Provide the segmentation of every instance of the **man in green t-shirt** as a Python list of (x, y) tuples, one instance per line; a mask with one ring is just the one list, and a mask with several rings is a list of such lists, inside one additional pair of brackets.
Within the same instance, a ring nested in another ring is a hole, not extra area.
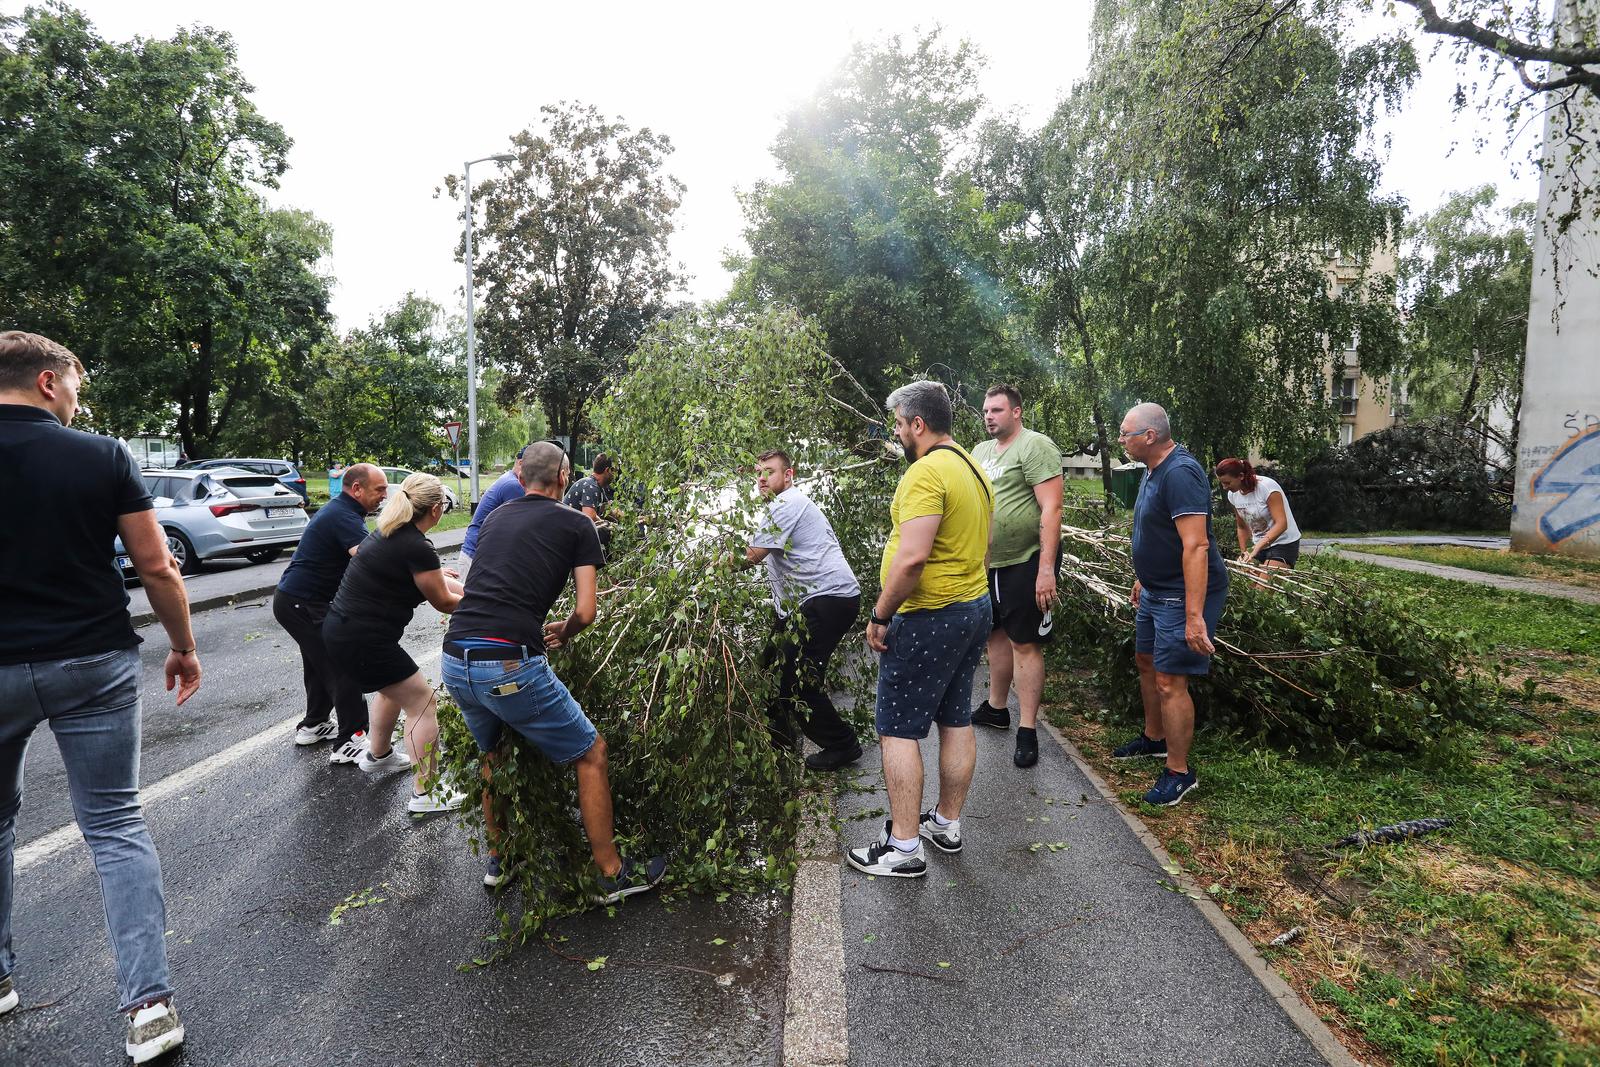
[(1060, 562), (1059, 549), (1064, 482), (1059, 448), (1046, 436), (1022, 427), (1022, 395), (1014, 385), (1000, 384), (988, 389), (982, 410), (990, 440), (978, 444), (971, 453), (995, 486), (995, 509), (988, 576), (994, 619), (987, 647), (990, 670), (990, 697), (974, 711), (973, 722), (1004, 730), (1009, 727), (1008, 694), (1014, 684), (1019, 701), (1019, 722), (1014, 762), (1017, 767), (1032, 767), (1038, 760), (1036, 721), (1044, 683), (1043, 645), (1051, 639)]

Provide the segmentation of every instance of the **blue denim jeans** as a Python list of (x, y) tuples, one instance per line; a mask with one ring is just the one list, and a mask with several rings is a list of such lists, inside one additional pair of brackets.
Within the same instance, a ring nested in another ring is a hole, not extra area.
[[(508, 646), (508, 660), (466, 661), (447, 651), (442, 654), (441, 671), (445, 686), (457, 704), (481, 752), (493, 751), (507, 725), (532, 742), (554, 763), (565, 766), (583, 757), (593, 747), (597, 732), (567, 688), (555, 674), (544, 655), (521, 659), (517, 646)], [(459, 643), (468, 647), (493, 647), (491, 642), (469, 639)]]
[(100, 880), (106, 921), (117, 963), (120, 1010), (172, 994), (166, 948), (164, 891), (160, 863), (143, 818), (138, 785), (140, 754), (141, 713), (138, 650), (128, 648), (79, 658), (0, 666), (0, 977), (9, 976), (15, 964), (11, 936), (14, 872), (15, 819), (21, 805), (24, 758), (31, 733), (42, 722), (48, 722), (60, 749), (77, 822), (92, 853)]

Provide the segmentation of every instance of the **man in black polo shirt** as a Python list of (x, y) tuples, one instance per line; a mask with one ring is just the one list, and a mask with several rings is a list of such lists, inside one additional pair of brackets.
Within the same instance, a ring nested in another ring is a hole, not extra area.
[[(343, 473), (343, 491), (315, 513), (304, 531), (293, 558), (280, 579), (273, 601), (273, 615), (301, 650), (307, 713), (295, 730), (295, 745), (312, 745), (334, 737), (338, 738), (329, 763), (355, 763), (362, 754), (368, 720), (365, 699), (358, 684), (333, 667), (322, 640), (321, 625), (351, 559), (367, 535), (365, 517), (383, 502), (388, 485), (382, 470), (370, 464), (359, 463)], [(337, 713), (337, 726), (329, 717), (330, 708)]]
[(67, 429), (76, 412), (83, 367), (68, 349), (37, 334), (0, 332), (0, 497), (15, 504), (0, 532), (0, 636), (0, 1015), (17, 1008), (10, 922), (16, 816), (21, 804), (24, 755), (34, 728), (49, 722), (69, 781), (77, 822), (94, 856), (117, 969), (119, 1010), (128, 1016), (126, 1052), (139, 1064), (182, 1044), (185, 1032), (172, 1005), (161, 864), (144, 823), (138, 789), (141, 712), (138, 645), (112, 543), (120, 535), (171, 646), (163, 666), (167, 688), (181, 705), (200, 688), (201, 675), (184, 586), (134, 459), (116, 440)]
[[(605, 742), (549, 665), (544, 651), (562, 648), (595, 618), (597, 571), (604, 561), (593, 521), (561, 502), (571, 471), (561, 447), (542, 441), (525, 449), (520, 476), (527, 495), (500, 505), (484, 523), (463, 595), (444, 639), (442, 675), (482, 753), (485, 779), (504, 728), (509, 725), (555, 763), (576, 768), (581, 816), (601, 878), (599, 900), (607, 904), (652, 888), (666, 872), (664, 856), (638, 862), (620, 855), (613, 840), (612, 806)], [(507, 876), (496, 850), (497, 817), (486, 789), (483, 802), (491, 855), (483, 883), (493, 889)], [(564, 590), (570, 575), (575, 585), (575, 610), (565, 621), (545, 623), (549, 611)]]

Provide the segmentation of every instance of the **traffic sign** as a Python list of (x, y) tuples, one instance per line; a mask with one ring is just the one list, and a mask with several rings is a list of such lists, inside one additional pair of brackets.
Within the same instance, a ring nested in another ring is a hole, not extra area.
[(459, 448), (460, 432), (463, 424), (459, 422), (449, 422), (444, 424), (443, 428), (448, 438), (453, 449)]

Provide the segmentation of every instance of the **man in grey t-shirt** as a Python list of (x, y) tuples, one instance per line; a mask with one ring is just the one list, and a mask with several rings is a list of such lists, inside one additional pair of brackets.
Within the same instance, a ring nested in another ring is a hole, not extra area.
[[(775, 736), (781, 743), (792, 739), (797, 696), (810, 712), (799, 719), (803, 733), (822, 749), (805, 760), (811, 770), (830, 771), (858, 760), (862, 753), (853, 731), (840, 717), (826, 689), (826, 667), (844, 634), (852, 628), (859, 612), (860, 589), (828, 521), (813, 502), (793, 486), (794, 472), (791, 458), (782, 450), (771, 450), (757, 458), (757, 488), (768, 501), (767, 516), (744, 554), (747, 565), (766, 562), (776, 615), (772, 659), (782, 659), (779, 698), (769, 713)], [(796, 614), (803, 620), (803, 633), (789, 634)]]

